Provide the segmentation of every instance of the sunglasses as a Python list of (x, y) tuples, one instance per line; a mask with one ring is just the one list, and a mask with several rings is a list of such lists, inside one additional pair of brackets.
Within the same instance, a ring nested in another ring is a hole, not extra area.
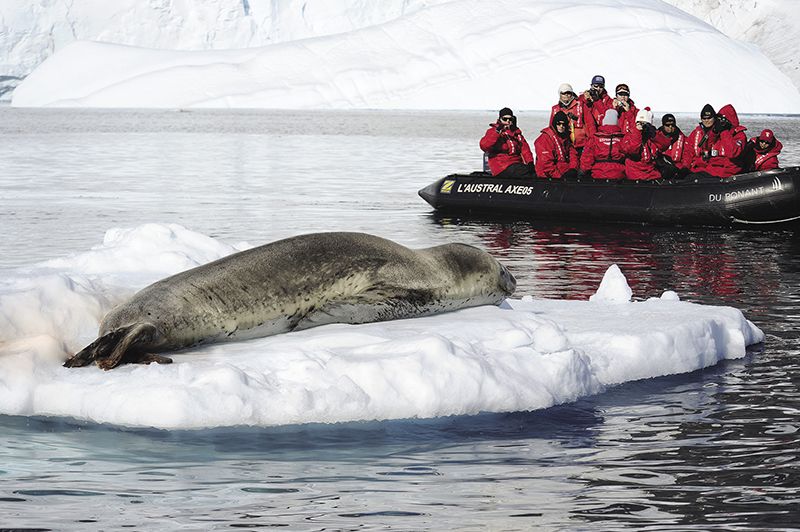
[(512, 121), (513, 119), (513, 117), (511, 116), (503, 116), (505, 117), (501, 117), (500, 120), (505, 122)]
[(705, 121), (706, 120), (712, 120), (716, 117), (712, 116), (707, 116), (709, 117), (701, 117), (701, 120)]
[(556, 121), (555, 126), (561, 126), (566, 127), (567, 125), (567, 123), (565, 122), (557, 122)]
[(569, 91), (565, 91), (567, 92), (560, 92), (561, 95), (570, 95), (573, 93)]
[(674, 123), (664, 123), (663, 126), (666, 127), (674, 127), (677, 125)]
[(604, 85), (600, 84), (592, 84), (591, 87), (593, 88), (600, 89), (604, 88)]
[(628, 92), (619, 92), (618, 91), (617, 96), (626, 96), (626, 97), (630, 95)]

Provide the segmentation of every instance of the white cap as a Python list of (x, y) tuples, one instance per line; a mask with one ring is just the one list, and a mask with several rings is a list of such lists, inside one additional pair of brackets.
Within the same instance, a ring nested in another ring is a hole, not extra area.
[(559, 90), (559, 95), (565, 92), (569, 92), (574, 94), (574, 91), (571, 85), (567, 83), (562, 83), (559, 87), (558, 92)]
[(645, 107), (645, 108), (639, 111), (636, 116), (636, 122), (644, 122), (648, 123), (653, 124), (653, 114), (649, 107)]

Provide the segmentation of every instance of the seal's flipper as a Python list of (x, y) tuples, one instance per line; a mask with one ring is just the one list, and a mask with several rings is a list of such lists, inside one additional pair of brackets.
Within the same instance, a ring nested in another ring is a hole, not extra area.
[(295, 323), (292, 329), (298, 331), (322, 325), (337, 323), (343, 323), (356, 324), (384, 320), (388, 313), (389, 305), (363, 301), (360, 297), (334, 301), (330, 301), (321, 307), (313, 309)]
[(136, 348), (143, 343), (150, 343), (157, 333), (156, 329), (151, 323), (142, 323), (124, 328), (126, 332), (110, 353), (106, 356), (102, 358), (96, 358), (96, 363), (101, 369), (108, 370), (112, 369), (125, 362), (135, 361), (141, 357), (141, 352)]
[(82, 367), (96, 362), (98, 366), (104, 369), (112, 369), (128, 359), (132, 361), (142, 358), (142, 354), (138, 352), (137, 346), (145, 342), (150, 342), (156, 335), (156, 329), (152, 324), (147, 323), (118, 328), (103, 335), (65, 362), (63, 367)]
[(98, 338), (93, 342), (67, 360), (62, 366), (69, 368), (76, 367), (82, 367), (90, 364), (99, 358), (108, 356), (121, 339), (128, 331), (129, 327), (114, 330)]

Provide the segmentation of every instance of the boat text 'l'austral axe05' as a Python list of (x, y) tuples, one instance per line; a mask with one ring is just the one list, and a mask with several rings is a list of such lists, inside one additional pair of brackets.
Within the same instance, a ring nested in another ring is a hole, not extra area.
[(624, 180), (612, 181), (586, 179), (580, 180), (545, 179), (515, 180), (496, 179), (484, 172), (449, 175), (420, 190), (419, 195), (439, 212), (466, 214), (472, 213), (491, 217), (561, 221), (619, 222), (693, 226), (746, 226), (800, 224), (800, 166), (741, 174), (722, 180), (702, 179), (639, 181)]

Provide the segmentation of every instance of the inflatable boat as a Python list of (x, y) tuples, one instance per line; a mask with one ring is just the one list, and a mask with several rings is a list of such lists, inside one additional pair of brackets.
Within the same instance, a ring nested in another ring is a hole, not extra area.
[(419, 195), (438, 211), (443, 212), (505, 218), (559, 221), (582, 221), (694, 226), (756, 226), (800, 224), (800, 167), (785, 168), (737, 175), (724, 180), (687, 178), (682, 180), (635, 181), (627, 180), (611, 181), (586, 178), (579, 180), (548, 179), (512, 180), (495, 179), (485, 172), (449, 175), (420, 190)]

